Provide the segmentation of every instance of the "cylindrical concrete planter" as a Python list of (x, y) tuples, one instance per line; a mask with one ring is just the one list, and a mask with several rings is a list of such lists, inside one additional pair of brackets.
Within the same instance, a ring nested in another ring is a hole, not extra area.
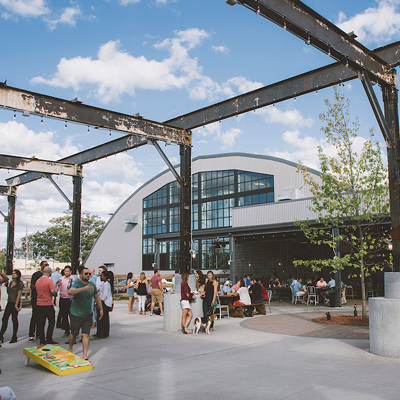
[(379, 297), (369, 299), (369, 325), (370, 347), (371, 353), (385, 357), (400, 358), (400, 299), (394, 299)]

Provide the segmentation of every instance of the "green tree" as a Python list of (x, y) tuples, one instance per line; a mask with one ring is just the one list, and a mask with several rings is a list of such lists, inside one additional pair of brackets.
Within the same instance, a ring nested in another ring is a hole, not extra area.
[(0, 255), (0, 271), (5, 271), (6, 267), (6, 256), (5, 252), (2, 252), (1, 250)]
[[(28, 236), (29, 250), (31, 251), (34, 258), (52, 258), (60, 262), (65, 262), (69, 263), (71, 258), (72, 222), (72, 211), (65, 211), (63, 216), (49, 220), (52, 225), (43, 232), (37, 232)], [(88, 256), (90, 250), (99, 234), (104, 227), (105, 223), (99, 216), (84, 212), (81, 221), (81, 258), (84, 259)], [(23, 251), (26, 251), (25, 237), (22, 241)]]
[(339, 228), (340, 238), (353, 244), (351, 253), (343, 257), (326, 260), (295, 260), (294, 265), (307, 265), (318, 271), (325, 266), (331, 267), (335, 270), (341, 270), (345, 265), (360, 268), (362, 299), (362, 317), (366, 319), (365, 276), (372, 269), (382, 268), (384, 263), (388, 261), (387, 244), (390, 232), (382, 230), (382, 221), (389, 215), (389, 205), (387, 171), (383, 166), (381, 149), (378, 142), (373, 142), (373, 129), (370, 130), (370, 139), (365, 141), (359, 154), (355, 149), (355, 144), (359, 140), (357, 135), (360, 125), (358, 120), (351, 121), (349, 110), (350, 103), (340, 92), (338, 88), (334, 88), (334, 100), (332, 104), (326, 99), (327, 112), (319, 116), (324, 123), (323, 131), (328, 144), (333, 145), (337, 155), (333, 157), (324, 154), (322, 148), (318, 147), (318, 156), (321, 167), (321, 181), (316, 181), (307, 171), (305, 165), (299, 165), (299, 170), (303, 176), (305, 184), (309, 184), (313, 195), (311, 210), (317, 214), (316, 222), (321, 228), (311, 225), (309, 221), (297, 223), (311, 242), (319, 245), (326, 244), (335, 249), (336, 240), (332, 235), (332, 228)]

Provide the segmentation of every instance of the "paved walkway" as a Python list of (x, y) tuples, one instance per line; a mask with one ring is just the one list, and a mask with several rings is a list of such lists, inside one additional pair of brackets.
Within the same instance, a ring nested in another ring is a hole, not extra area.
[[(247, 328), (265, 332), (295, 336), (300, 336), (324, 338), (347, 339), (369, 339), (369, 327), (337, 326), (312, 322), (312, 319), (324, 316), (324, 312), (305, 312), (303, 313), (274, 315), (256, 318), (250, 318), (240, 324)], [(349, 311), (330, 311), (335, 315), (350, 315)]]
[[(4, 343), (0, 351), (0, 385), (9, 385), (15, 390), (18, 400), (91, 400), (160, 399), (167, 400), (184, 399), (199, 400), (220, 398), (239, 399), (297, 400), (304, 397), (322, 400), (351, 399), (378, 400), (399, 398), (400, 386), (400, 360), (380, 357), (369, 353), (369, 340), (363, 339), (313, 337), (307, 329), (309, 317), (316, 314), (323, 316), (328, 308), (272, 303), (272, 314), (245, 319), (224, 318), (216, 323), (214, 332), (210, 335), (202, 333), (197, 336), (183, 334), (179, 332), (167, 333), (163, 331), (163, 317), (153, 316), (128, 315), (126, 302), (117, 302), (111, 317), (111, 334), (109, 339), (90, 343), (89, 356), (95, 368), (91, 371), (60, 377), (33, 362), (24, 367), (23, 347), (28, 347), (27, 332), (30, 316), (30, 309), (23, 309), (20, 315), (19, 342), (14, 344)], [(281, 320), (282, 333), (273, 333), (259, 328)], [(62, 330), (56, 330), (54, 338), (61, 342)], [(82, 349), (80, 343), (74, 347), (77, 354), (82, 355)], [(4, 337), (8, 342), (11, 337), (11, 326)], [(322, 327), (327, 331), (337, 327)], [(352, 312), (351, 306), (345, 311)], [(334, 313), (343, 311), (329, 310)]]

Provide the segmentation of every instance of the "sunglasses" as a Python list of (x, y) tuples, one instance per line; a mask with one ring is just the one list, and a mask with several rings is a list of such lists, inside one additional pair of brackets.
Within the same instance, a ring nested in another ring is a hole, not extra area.
[(83, 275), (90, 275), (90, 272), (86, 272), (88, 273), (83, 273)]

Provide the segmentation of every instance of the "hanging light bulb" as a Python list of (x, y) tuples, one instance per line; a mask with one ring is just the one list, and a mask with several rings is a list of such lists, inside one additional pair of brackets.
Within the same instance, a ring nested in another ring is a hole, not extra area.
[(296, 91), (294, 94), (294, 101), (296, 101)]
[(14, 111), (14, 115), (13, 118), (15, 121), (16, 117), (16, 111)]
[(65, 121), (65, 129), (67, 129), (67, 121)]
[(41, 126), (43, 123), (43, 117), (41, 117)]
[(88, 126), (87, 134), (88, 133), (90, 132), (90, 126)]

